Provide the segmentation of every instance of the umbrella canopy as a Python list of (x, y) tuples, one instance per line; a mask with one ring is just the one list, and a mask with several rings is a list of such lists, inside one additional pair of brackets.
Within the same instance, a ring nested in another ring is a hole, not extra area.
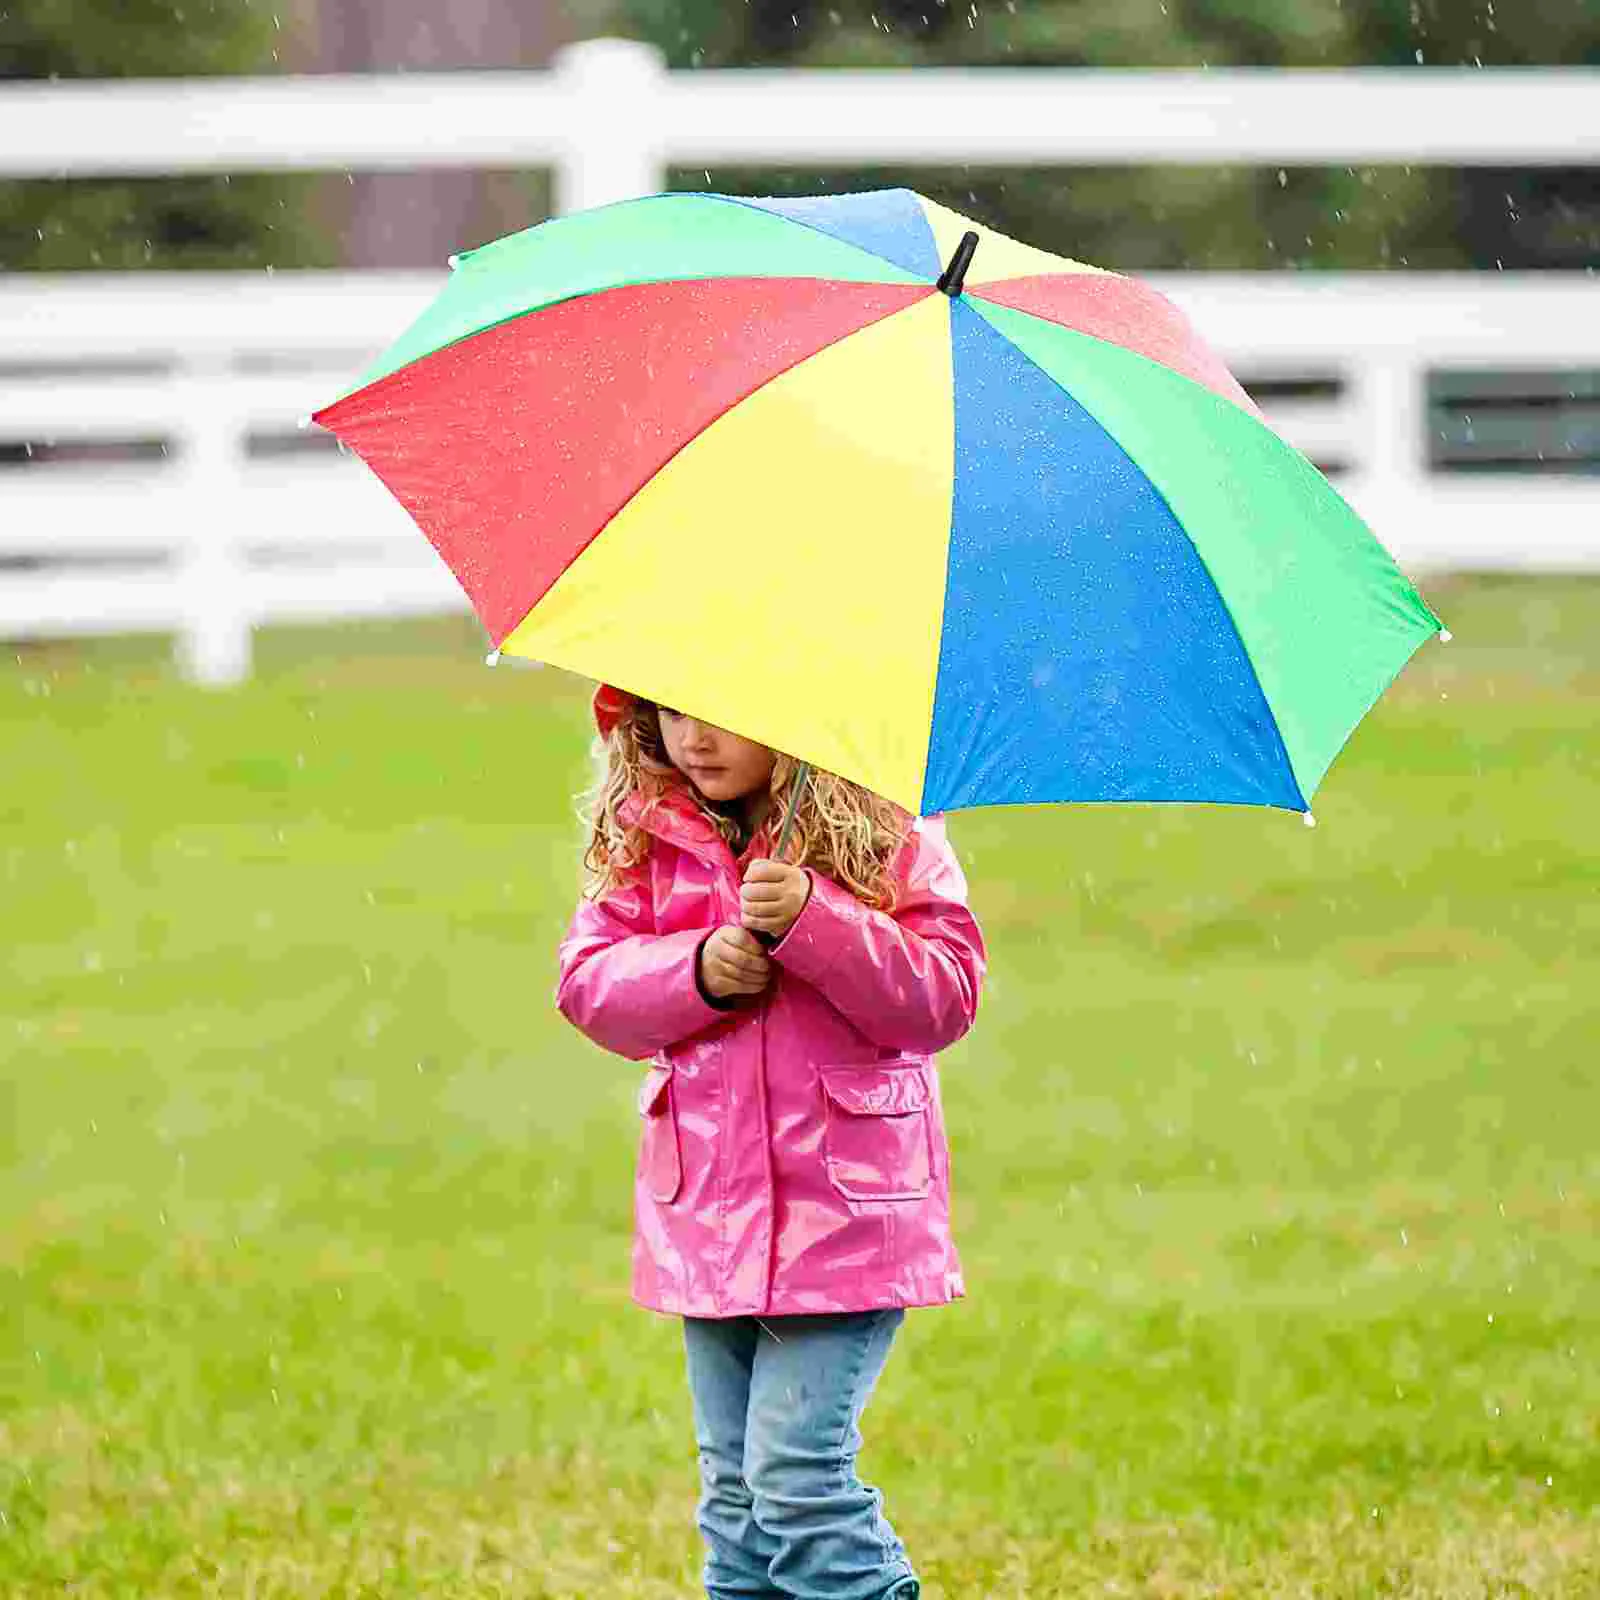
[(788, 200), (665, 194), (560, 218), (457, 257), (447, 286), (346, 396), (316, 414), (388, 484), (454, 571), (497, 647), (617, 684), (858, 781), (918, 813), (994, 803), (1123, 800), (1244, 802), (1304, 810), (1335, 753), (1437, 620), (1359, 518), (1307, 460), (1280, 438), (1175, 307), (1146, 283), (1024, 246), (905, 189)]

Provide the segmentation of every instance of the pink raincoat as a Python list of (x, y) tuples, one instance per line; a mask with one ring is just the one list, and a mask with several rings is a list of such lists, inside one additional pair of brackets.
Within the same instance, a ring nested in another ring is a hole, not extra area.
[(622, 813), (653, 835), (651, 853), (635, 879), (597, 903), (581, 902), (559, 953), (558, 1007), (587, 1036), (620, 1056), (650, 1061), (641, 1085), (632, 1287), (636, 1302), (661, 1312), (708, 1317), (848, 1311), (949, 1302), (965, 1292), (950, 1225), (949, 1158), (933, 1053), (960, 1038), (973, 1023), (985, 966), (985, 947), (941, 819), (920, 819), (896, 864), (901, 891), (893, 914), (875, 911), (816, 872), (806, 908), (772, 952), (774, 975), (762, 995), (728, 1011), (710, 1006), (696, 982), (699, 947), (717, 926), (738, 922), (743, 867), (771, 846), (760, 832), (738, 860), (686, 793), (671, 791), (647, 811), (635, 794)]

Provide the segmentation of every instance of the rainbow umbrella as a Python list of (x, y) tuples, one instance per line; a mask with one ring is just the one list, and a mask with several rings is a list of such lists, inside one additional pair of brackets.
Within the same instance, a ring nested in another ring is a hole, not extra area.
[(408, 510), (461, 582), (498, 652), (532, 657), (673, 705), (866, 785), (916, 812), (1039, 801), (1214, 801), (1302, 809), (1355, 725), (1438, 621), (1372, 534), (1314, 467), (1280, 438), (1175, 307), (1145, 283), (1019, 244), (905, 189), (786, 200), (691, 194), (653, 196), (553, 220), (457, 257), (445, 288), (349, 393), (315, 416), (364, 459)]

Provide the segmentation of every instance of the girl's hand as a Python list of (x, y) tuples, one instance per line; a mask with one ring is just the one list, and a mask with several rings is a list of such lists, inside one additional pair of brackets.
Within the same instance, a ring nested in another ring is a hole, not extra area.
[(807, 903), (811, 890), (811, 879), (801, 868), (759, 857), (750, 862), (745, 872), (741, 890), (741, 924), (746, 929), (769, 936), (774, 941), (786, 934)]
[(758, 994), (766, 985), (770, 976), (770, 963), (753, 935), (740, 927), (727, 925), (717, 928), (700, 948), (701, 981), (707, 991), (719, 999)]

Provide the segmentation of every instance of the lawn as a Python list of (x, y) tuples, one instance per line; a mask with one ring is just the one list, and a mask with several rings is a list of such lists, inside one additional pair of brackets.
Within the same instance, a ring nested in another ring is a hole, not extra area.
[[(250, 683), (210, 693), (174, 680), (163, 640), (9, 647), (0, 674), (0, 878), (9, 948), (0, 987), (0, 1307), (0, 1590), (9, 1595), (686, 1597), (697, 1592), (696, 1473), (678, 1327), (626, 1298), (636, 1067), (591, 1048), (552, 1011), (553, 951), (576, 891), (575, 793), (586, 779), (586, 701), (576, 680), (541, 670), (484, 670), (475, 628), (453, 621), (262, 634)], [(1332, 768), (1311, 831), (1287, 813), (1144, 807), (980, 811), (952, 819), (993, 958), (978, 1028), (942, 1061), (967, 1300), (910, 1315), (865, 1424), (864, 1462), (934, 1597), (1125, 1595), (1550, 1596), (1600, 1594), (1600, 581), (1505, 579), (1429, 584), (1456, 642), (1427, 645)]]

